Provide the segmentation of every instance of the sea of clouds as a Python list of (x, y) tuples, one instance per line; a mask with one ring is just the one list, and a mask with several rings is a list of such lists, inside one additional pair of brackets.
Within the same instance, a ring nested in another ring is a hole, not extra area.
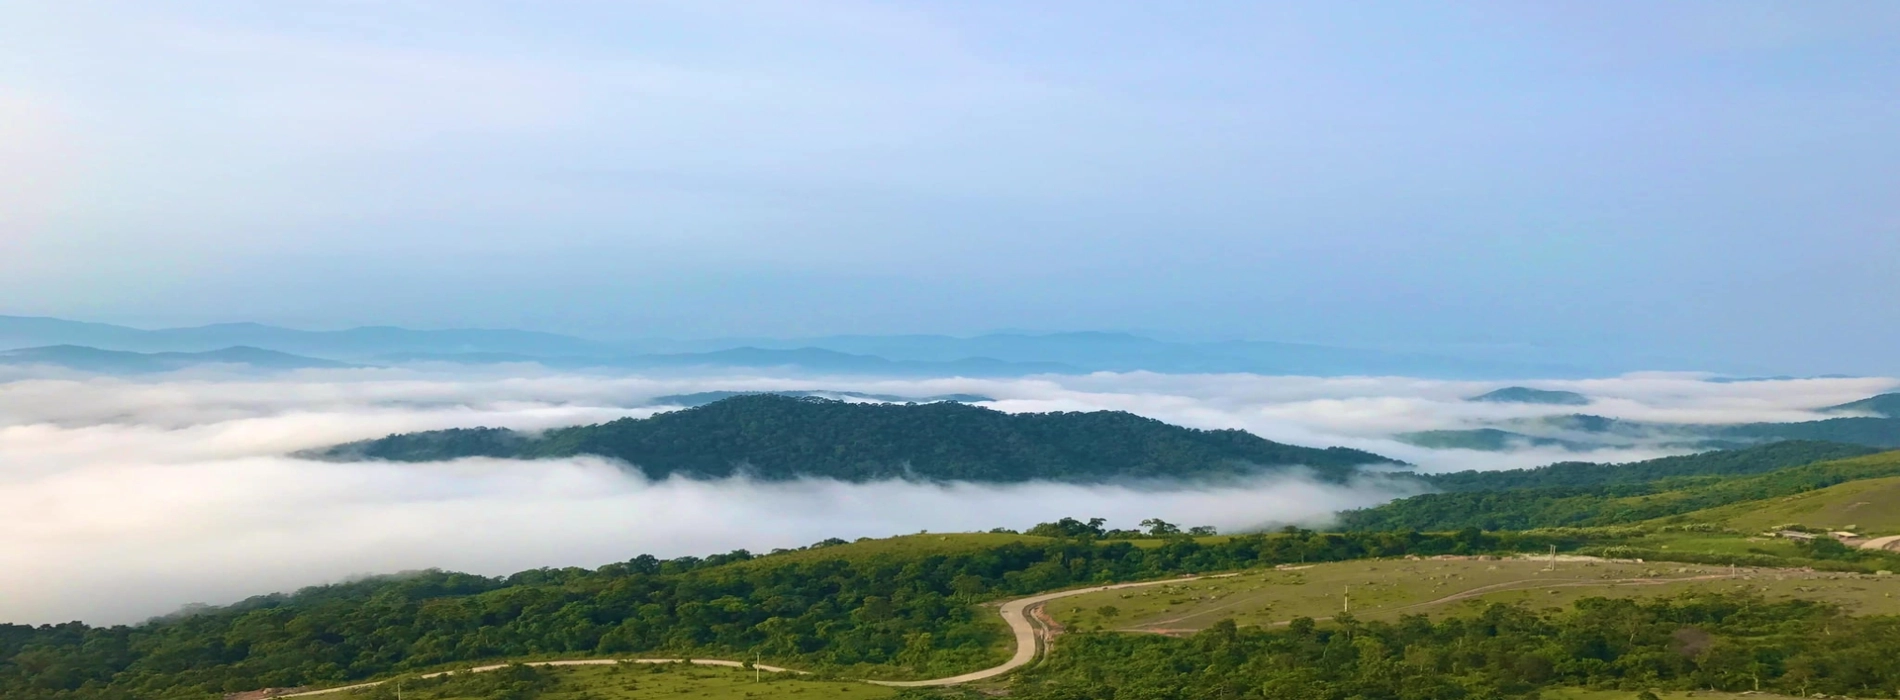
[[(1130, 373), (1010, 379), (746, 376), (656, 377), (562, 374), (517, 367), (480, 370), (381, 369), (318, 371), (262, 376), (205, 369), (134, 380), (10, 369), (0, 383), (0, 622), (132, 622), (195, 602), (219, 603), (362, 575), (434, 567), (498, 574), (542, 566), (596, 566), (648, 552), (663, 557), (800, 546), (826, 538), (1023, 527), (1065, 516), (1102, 517), (1123, 528), (1149, 517), (1235, 529), (1322, 523), (1336, 510), (1368, 506), (1415, 492), (1415, 485), (1381, 479), (1339, 486), (1284, 474), (1239, 484), (1013, 485), (668, 480), (653, 483), (602, 459), (530, 461), (480, 459), (434, 464), (325, 463), (291, 458), (291, 452), (399, 432), (479, 425), (536, 429), (652, 414), (652, 397), (697, 391), (821, 389), (914, 396), (971, 392), (997, 398), (990, 406), (1004, 411), (1123, 410), (1194, 428), (1242, 428), (1273, 440), (1313, 446), (1342, 445), (1373, 451), (1435, 471), (1523, 467), (1563, 460), (1628, 461), (1666, 454), (1647, 447), (1577, 453), (1548, 448), (1499, 453), (1421, 449), (1392, 440), (1396, 432), (1476, 426), (1507, 419), (1578, 411), (1578, 407), (1473, 403), (1461, 399), (1508, 384), (1387, 377), (1330, 378)], [(1716, 383), (1688, 374), (1642, 374), (1594, 380), (1517, 382), (1582, 392), (1597, 399), (1588, 413), (1677, 424), (1813, 420), (1813, 410), (1891, 390), (1900, 382), (1883, 378), (1819, 379)]]

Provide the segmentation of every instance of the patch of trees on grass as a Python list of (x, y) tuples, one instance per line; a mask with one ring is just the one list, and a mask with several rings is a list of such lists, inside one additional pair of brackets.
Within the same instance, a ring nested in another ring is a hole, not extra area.
[(1434, 620), (1408, 615), (1395, 622), (1361, 622), (1345, 614), (1324, 626), (1302, 618), (1282, 629), (1237, 628), (1227, 620), (1188, 638), (1088, 632), (1064, 637), (1058, 651), (1014, 685), (1012, 696), (1026, 700), (1146, 700), (1154, 698), (1270, 698), (1274, 700), (1347, 700), (1353, 698), (1460, 700), (1535, 697), (1540, 689), (1575, 686), (1640, 693), (1650, 689), (1760, 691), (1799, 696), (1895, 697), (1900, 681), (1900, 616), (1848, 617), (1832, 606), (1804, 601), (1771, 601), (1747, 595), (1704, 592), (1644, 601), (1592, 598), (1560, 610), (1494, 604), (1473, 615)]
[(959, 403), (899, 404), (853, 403), (815, 398), (762, 394), (739, 396), (646, 418), (558, 429), (537, 436), (489, 427), (397, 435), (320, 450), (311, 456), (349, 460), (435, 461), (466, 457), (540, 458), (596, 455), (625, 461), (654, 480), (676, 475), (697, 478), (723, 478), (738, 475), (773, 480), (819, 477), (853, 481), (912, 479), (1006, 482), (1037, 480), (1099, 482), (1120, 479), (1189, 479), (1234, 477), (1300, 465), (1325, 479), (1343, 480), (1357, 473), (1359, 466), (1394, 462), (1376, 454), (1339, 447), (1320, 449), (1275, 443), (1241, 430), (1201, 430), (1177, 426), (1123, 412), (1007, 413)]
[(813, 560), (808, 554), (775, 564), (769, 556), (739, 567), (724, 565), (756, 558), (742, 551), (713, 557), (661, 560), (646, 556), (596, 569), (536, 569), (501, 578), (434, 571), (320, 587), (135, 626), (0, 625), (0, 696), (9, 700), (199, 698), (206, 693), (348, 682), (384, 674), (498, 659), (653, 654), (707, 658), (745, 658), (757, 653), (788, 667), (839, 670), (860, 676), (947, 676), (999, 663), (1010, 653), (1004, 625), (976, 602), (1079, 585), (1297, 562), (1317, 562), (1397, 555), (1542, 550), (1556, 541), (1544, 536), (1479, 533), (1320, 533), (1292, 530), (1203, 543), (1183, 536), (1146, 549), (1129, 542), (1064, 539), (1035, 544), (1014, 543), (958, 554), (848, 556)]
[(1092, 540), (1166, 539), (1181, 537), (1200, 537), (1217, 535), (1218, 531), (1212, 526), (1194, 526), (1184, 529), (1177, 525), (1157, 518), (1143, 520), (1140, 524), (1143, 529), (1107, 529), (1105, 518), (1091, 518), (1085, 521), (1072, 518), (1063, 518), (1055, 522), (1039, 524), (1027, 530), (1023, 534), (1045, 537)]

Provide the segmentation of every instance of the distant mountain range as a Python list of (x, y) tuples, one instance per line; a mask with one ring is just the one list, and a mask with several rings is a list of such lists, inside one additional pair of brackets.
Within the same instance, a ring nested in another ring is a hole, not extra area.
[(402, 353), (378, 355), (368, 361), (398, 365), (436, 363), (476, 365), (531, 363), (555, 369), (588, 370), (685, 371), (724, 368), (780, 368), (817, 373), (870, 374), (889, 376), (1021, 376), (1035, 374), (1063, 374), (1080, 372), (1076, 367), (1052, 362), (1010, 362), (988, 358), (966, 358), (948, 361), (911, 361), (845, 353), (817, 348), (773, 349), (743, 347), (708, 352), (624, 355), (620, 356), (539, 356), (499, 353)]
[(783, 340), (750, 338), (728, 341), (766, 349), (810, 347), (910, 361), (939, 362), (971, 357), (992, 358), (1009, 362), (1055, 362), (1084, 371), (1150, 371), (1176, 373), (1243, 373), (1328, 376), (1351, 375), (1395, 375), (1432, 377), (1491, 378), (1534, 376), (1559, 378), (1591, 375), (1597, 371), (1570, 365), (1511, 362), (1422, 353), (1269, 341), (1173, 342), (1115, 332), (1072, 332), (1043, 334), (999, 333), (965, 338), (939, 335), (906, 335), (884, 336), (846, 335)]
[(953, 402), (905, 404), (843, 402), (810, 397), (749, 394), (644, 418), (553, 430), (533, 435), (503, 429), (477, 428), (402, 434), (315, 451), (304, 456), (333, 460), (439, 461), (466, 457), (543, 458), (594, 455), (622, 460), (654, 480), (670, 477), (713, 478), (746, 475), (774, 481), (810, 477), (857, 481), (897, 478), (996, 483), (1038, 480), (1090, 483), (1127, 479), (1214, 479), (1284, 471), (1298, 465), (1334, 482), (1349, 478), (1364, 466), (1397, 462), (1372, 453), (1337, 447), (1320, 449), (1275, 443), (1241, 430), (1198, 430), (1115, 411), (1012, 414)]
[(239, 346), (204, 352), (169, 352), (145, 353), (105, 350), (85, 346), (59, 345), (0, 351), (0, 365), (54, 366), (87, 372), (107, 374), (139, 374), (175, 371), (209, 365), (243, 366), (263, 370), (335, 369), (354, 366), (347, 363), (308, 357), (252, 347)]
[(112, 351), (147, 353), (203, 353), (239, 346), (358, 364), (456, 363), (475, 364), (535, 363), (562, 369), (605, 368), (651, 370), (732, 367), (794, 368), (815, 372), (910, 375), (947, 374), (990, 376), (1142, 370), (1171, 373), (1244, 373), (1318, 375), (1394, 375), (1459, 378), (1496, 378), (1514, 376), (1571, 377), (1603, 373), (1602, 369), (1307, 344), (1257, 341), (1170, 342), (1124, 333), (999, 333), (966, 338), (936, 335), (832, 336), (791, 339), (750, 338), (690, 341), (657, 340), (608, 342), (540, 332), (485, 329), (419, 330), (391, 327), (367, 327), (330, 331), (309, 331), (246, 323), (149, 330), (48, 318), (0, 316), (0, 349), (72, 345)]
[(530, 355), (577, 355), (612, 354), (618, 350), (611, 345), (560, 335), (527, 331), (470, 329), (446, 330), (415, 330), (393, 327), (364, 327), (334, 331), (305, 331), (251, 323), (218, 324), (198, 327), (146, 330), (107, 324), (79, 322), (51, 318), (0, 316), (0, 349), (58, 345), (82, 345), (101, 349), (140, 352), (203, 352), (236, 346), (263, 348), (286, 353), (354, 360), (367, 359), (375, 355), (405, 352), (453, 353), (458, 352), (491, 352)]

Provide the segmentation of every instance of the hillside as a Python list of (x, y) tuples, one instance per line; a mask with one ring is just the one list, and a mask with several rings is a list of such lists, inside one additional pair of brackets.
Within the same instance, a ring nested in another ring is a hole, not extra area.
[(1805, 464), (1863, 456), (1880, 452), (1879, 448), (1812, 441), (1784, 441), (1749, 448), (1708, 452), (1618, 464), (1604, 464), (1584, 462), (1564, 462), (1528, 469), (1485, 471), (1467, 471), (1419, 476), (1435, 488), (1448, 492), (1487, 491), (1560, 487), (1580, 487), (1643, 483), (1671, 478), (1697, 476), (1731, 476), (1757, 474)]
[(741, 474), (771, 480), (819, 477), (856, 481), (896, 478), (998, 482), (1041, 480), (1092, 482), (1131, 478), (1190, 479), (1241, 476), (1295, 466), (1308, 467), (1325, 479), (1344, 479), (1363, 465), (1393, 462), (1375, 454), (1338, 447), (1319, 449), (1273, 443), (1241, 430), (1197, 430), (1121, 412), (1013, 414), (958, 403), (900, 404), (851, 403), (813, 398), (760, 394), (733, 397), (702, 406), (635, 419), (553, 430), (537, 436), (485, 428), (406, 434), (337, 446), (309, 455), (334, 460), (433, 461), (463, 457), (545, 458), (594, 455), (623, 460), (654, 480), (679, 475), (695, 478), (722, 478)]
[(1820, 409), (1825, 413), (1849, 412), (1862, 413), (1868, 413), (1889, 418), (1900, 418), (1900, 393), (1888, 393), (1856, 401)]
[[(1463, 529), (1504, 530), (1623, 524), (1676, 515), (1738, 502), (1792, 495), (1849, 481), (1900, 475), (1900, 451), (1802, 465), (1751, 475), (1683, 476), (1640, 482), (1428, 494), (1395, 501), (1381, 506), (1340, 514), (1340, 528), (1355, 531), (1398, 530), (1434, 531)], [(1738, 469), (1758, 463), (1744, 459), (1731, 468)], [(1672, 468), (1687, 472), (1691, 468), (1679, 465)]]
[(1701, 523), (1709, 523), (1746, 533), (1755, 533), (1791, 524), (1817, 529), (1833, 530), (1850, 529), (1872, 536), (1900, 534), (1900, 476), (1851, 481), (1811, 491), (1760, 501), (1719, 506), (1687, 514), (1684, 519)]
[[(499, 578), (429, 570), (309, 588), (126, 626), (0, 624), (0, 695), (12, 700), (204, 700), (235, 689), (338, 688), (337, 698), (568, 700), (673, 697), (877, 697), (886, 691), (838, 680), (939, 678), (995, 665), (1013, 652), (995, 601), (1110, 582), (1142, 582), (1138, 588), (1083, 590), (1048, 609), (1066, 627), (1061, 645), (1002, 684), (895, 693), (904, 698), (968, 698), (1003, 689), (1023, 700), (1152, 697), (1243, 697), (1221, 688), (1268, 688), (1254, 697), (1533, 697), (1533, 691), (1628, 682), (1650, 687), (1798, 690), (1862, 696), (1900, 681), (1895, 670), (1871, 662), (1836, 671), (1812, 656), (1888, 660), (1897, 654), (1892, 577), (1575, 559), (1549, 560), (1541, 552), (1573, 540), (1518, 533), (1316, 533), (1294, 529), (1205, 542), (1179, 537), (1149, 548), (1131, 542), (952, 534), (828, 544), (758, 557), (745, 552), (664, 560), (645, 555), (595, 568), (534, 569)], [(696, 669), (684, 664), (623, 664), (613, 660), (656, 656), (699, 660), (738, 659), (817, 672), (805, 678)], [(1787, 657), (1792, 670), (1748, 664), (1749, 654), (1675, 663), (1684, 640)], [(1360, 654), (1390, 650), (1414, 659), (1479, 658), (1456, 673), (1428, 663), (1367, 663)], [(1577, 643), (1592, 649), (1589, 668), (1564, 667)], [(1465, 686), (1515, 688), (1511, 695), (1461, 693)], [(507, 661), (590, 663), (536, 669)], [(351, 684), (396, 677), (410, 682), (368, 688)], [(1194, 633), (1192, 639), (1109, 631)], [(480, 666), (492, 672), (417, 676)], [(1353, 616), (1334, 607), (1349, 591)], [(1184, 574), (1226, 572), (1191, 581)]]
[(1503, 536), (1414, 536), (1399, 542), (1382, 536), (1343, 536), (1299, 531), (1238, 537), (1207, 545), (1183, 538), (1159, 547), (1000, 535), (933, 535), (809, 548), (759, 557), (744, 551), (664, 560), (645, 555), (595, 568), (534, 569), (496, 578), (432, 570), (307, 588), (292, 594), (259, 596), (228, 607), (199, 610), (133, 626), (97, 627), (77, 622), (36, 627), (0, 623), (0, 698), (36, 700), (191, 698), (222, 690), (340, 684), (392, 673), (439, 669), (454, 663), (551, 655), (615, 658), (654, 651), (696, 658), (758, 658), (769, 664), (840, 671), (852, 678), (934, 677), (994, 666), (1011, 653), (1005, 625), (983, 602), (1091, 583), (1155, 579), (1189, 573), (1411, 553), (1434, 554), (1468, 549), (1542, 549), (1542, 541), (1518, 542)]
[(1887, 448), (1900, 448), (1900, 418), (1844, 417), (1813, 421), (1782, 423), (1759, 423), (1715, 428), (1711, 431), (1716, 438), (1744, 441), (1785, 440), (1817, 440), (1858, 444)]

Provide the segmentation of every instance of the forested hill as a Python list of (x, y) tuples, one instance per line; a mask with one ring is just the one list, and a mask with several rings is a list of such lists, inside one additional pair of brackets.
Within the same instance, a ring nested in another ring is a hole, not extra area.
[(1345, 479), (1363, 465), (1394, 462), (1377, 454), (1337, 447), (1319, 449), (1275, 443), (1240, 430), (1200, 430), (1177, 426), (1119, 411), (1012, 414), (958, 403), (874, 404), (761, 394), (736, 397), (650, 417), (553, 430), (537, 436), (491, 428), (423, 432), (347, 444), (314, 453), (317, 458), (345, 460), (433, 461), (466, 457), (544, 458), (591, 455), (621, 459), (655, 479), (678, 475), (696, 478), (719, 478), (741, 474), (772, 480), (818, 477), (855, 481), (897, 478), (991, 482), (1042, 480), (1089, 482), (1135, 478), (1222, 478), (1303, 466), (1330, 480)]
[(1881, 452), (1878, 448), (1827, 442), (1792, 440), (1742, 449), (1714, 451), (1619, 464), (1564, 462), (1528, 469), (1473, 471), (1425, 475), (1420, 477), (1442, 491), (1459, 492), (1564, 487), (1580, 487), (1642, 483), (1680, 477), (1756, 474), (1816, 462), (1850, 458)]
[(1463, 529), (1506, 530), (1627, 524), (1740, 502), (1786, 496), (1854, 480), (1900, 476), (1900, 450), (1843, 459), (1809, 461), (1831, 452), (1821, 444), (1809, 443), (1778, 451), (1764, 447), (1605, 467), (1612, 476), (1606, 480), (1565, 485), (1560, 478), (1545, 486), (1530, 478), (1531, 487), (1469, 490), (1413, 496), (1372, 508), (1341, 513), (1340, 528), (1351, 531), (1419, 530), (1430, 531)]

